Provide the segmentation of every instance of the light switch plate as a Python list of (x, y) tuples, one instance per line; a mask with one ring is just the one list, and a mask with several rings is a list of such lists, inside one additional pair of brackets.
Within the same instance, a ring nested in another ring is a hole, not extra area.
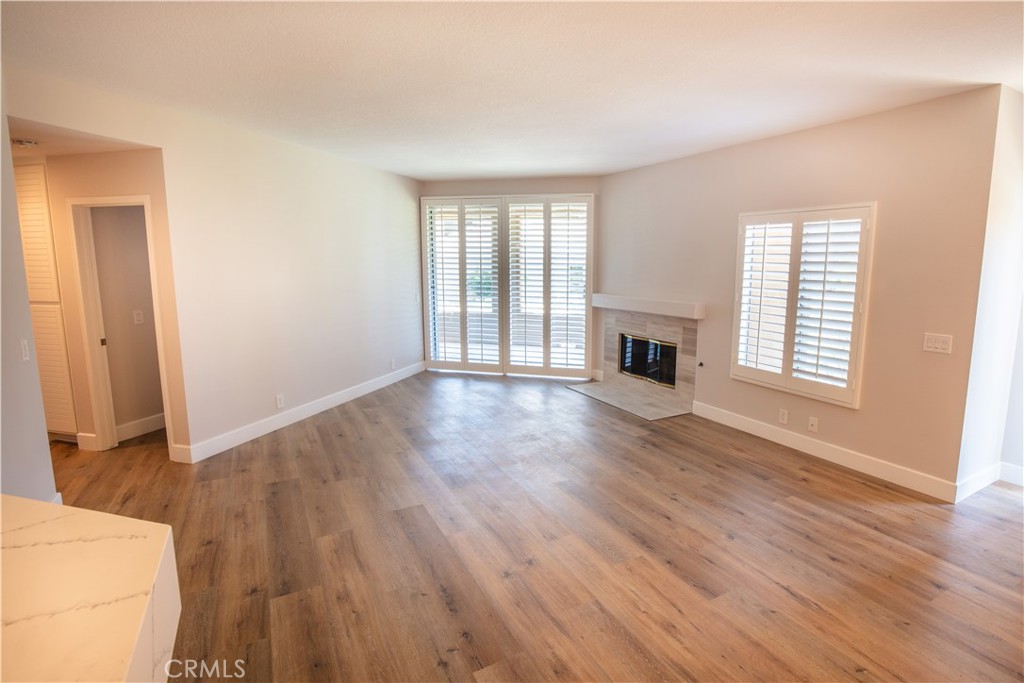
[(952, 346), (952, 336), (933, 333), (925, 333), (924, 340), (923, 350), (927, 352), (946, 354), (951, 354)]

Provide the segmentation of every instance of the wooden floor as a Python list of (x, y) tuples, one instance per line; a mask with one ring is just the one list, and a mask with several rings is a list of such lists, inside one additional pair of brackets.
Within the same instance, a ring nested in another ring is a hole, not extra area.
[(192, 466), (170, 463), (160, 432), (100, 454), (54, 444), (56, 481), (66, 503), (173, 525), (183, 605), (175, 658), (243, 661), (247, 679), (280, 681), (805, 680), (1022, 681), (1022, 490), (997, 484), (954, 507), (922, 498), (692, 415), (647, 422), (546, 380), (422, 374)]

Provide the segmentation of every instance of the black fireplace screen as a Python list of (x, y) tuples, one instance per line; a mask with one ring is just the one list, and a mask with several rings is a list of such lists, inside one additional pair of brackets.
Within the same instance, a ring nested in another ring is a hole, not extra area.
[(675, 386), (676, 364), (676, 355), (677, 349), (675, 344), (620, 333), (619, 371), (624, 373), (666, 386)]

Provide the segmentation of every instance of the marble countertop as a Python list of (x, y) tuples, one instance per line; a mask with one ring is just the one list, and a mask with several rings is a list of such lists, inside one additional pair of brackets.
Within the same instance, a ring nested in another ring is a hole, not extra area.
[(162, 666), (171, 656), (181, 606), (170, 526), (113, 515), (3, 495), (0, 509), (2, 533), (2, 680), (92, 681), (167, 680)]

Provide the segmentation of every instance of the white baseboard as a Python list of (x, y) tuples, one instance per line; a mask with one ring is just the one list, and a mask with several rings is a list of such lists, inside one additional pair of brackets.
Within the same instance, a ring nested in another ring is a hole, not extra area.
[(947, 502), (953, 502), (958, 499), (958, 484), (868, 455), (787, 430), (771, 424), (762, 422), (719, 408), (695, 401), (692, 408), (694, 414), (789, 447), (851, 469)]
[(78, 433), (76, 436), (78, 448), (85, 450), (95, 451), (99, 450), (98, 445), (98, 440), (97, 435), (89, 433)]
[(186, 445), (168, 444), (169, 454), (169, 458), (171, 461), (188, 464), (193, 462), (191, 454), (191, 447)]
[(62, 498), (62, 494), (59, 492), (57, 492), (51, 501), (52, 504), (61, 505), (63, 504)]
[(958, 480), (956, 484), (956, 495), (955, 502), (959, 502), (971, 495), (994, 483), (1000, 479), (1001, 469), (1002, 463), (996, 462), (986, 467), (982, 470), (962, 480)]
[(1001, 470), (999, 478), (1002, 481), (1019, 486), (1024, 486), (1024, 467), (1004, 462), (1001, 465)]
[(282, 428), (424, 371), (425, 363), (421, 361), (364, 383), (335, 393), (294, 408), (282, 411), (271, 416), (242, 427), (190, 446), (186, 448), (178, 446), (171, 450), (171, 459), (180, 462), (194, 463), (223, 452), (231, 448)]
[(118, 441), (123, 441), (164, 428), (165, 424), (164, 414), (160, 413), (134, 421), (116, 426), (116, 432)]

